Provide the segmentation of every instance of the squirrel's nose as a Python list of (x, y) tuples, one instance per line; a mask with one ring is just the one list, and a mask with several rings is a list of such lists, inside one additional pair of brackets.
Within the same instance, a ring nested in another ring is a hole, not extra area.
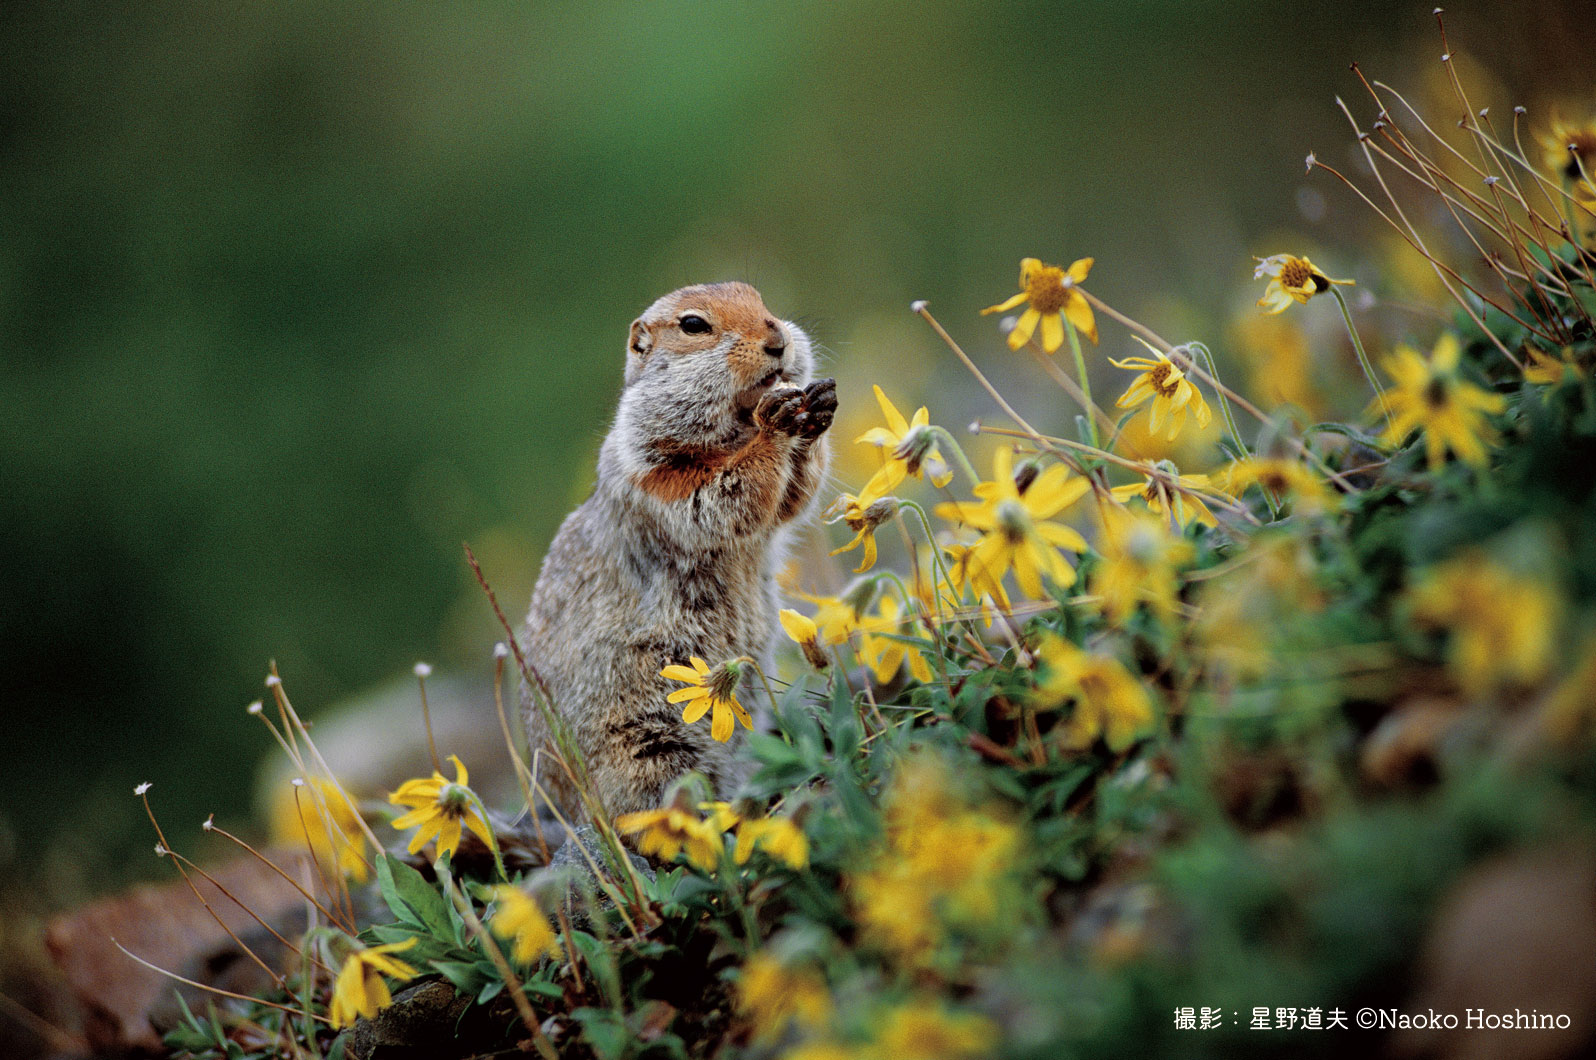
[(779, 358), (783, 356), (787, 347), (787, 338), (784, 330), (775, 320), (767, 319), (766, 324), (770, 332), (763, 348), (766, 353), (773, 357)]

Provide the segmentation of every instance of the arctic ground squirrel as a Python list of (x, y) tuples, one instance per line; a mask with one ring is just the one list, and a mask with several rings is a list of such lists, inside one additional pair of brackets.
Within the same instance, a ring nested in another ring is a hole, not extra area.
[[(662, 668), (700, 658), (712, 665), (746, 655), (770, 671), (778, 609), (774, 573), (783, 558), (786, 530), (807, 511), (827, 468), (827, 433), (836, 411), (835, 379), (812, 381), (812, 346), (802, 329), (771, 314), (758, 291), (742, 282), (688, 286), (661, 297), (631, 324), (620, 404), (599, 456), (595, 492), (563, 522), (545, 558), (520, 640), (585, 760), (592, 787), (608, 817), (659, 807), (669, 784), (691, 770), (702, 774), (722, 797), (732, 795), (748, 770), (738, 752), (747, 735), (741, 724), (725, 743), (712, 738), (709, 717), (690, 725), (667, 696), (684, 685), (661, 676)], [(545, 756), (538, 777), (569, 821), (586, 819), (563, 770)], [(552, 750), (551, 734), (527, 687), (521, 703), (532, 750)], [(752, 708), (765, 696), (750, 666), (737, 696)]]

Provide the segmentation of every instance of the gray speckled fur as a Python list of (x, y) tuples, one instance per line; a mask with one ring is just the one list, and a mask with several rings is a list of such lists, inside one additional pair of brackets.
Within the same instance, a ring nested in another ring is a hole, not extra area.
[[(803, 331), (770, 315), (755, 289), (731, 282), (680, 289), (654, 303), (632, 326), (623, 391), (614, 423), (601, 449), (595, 492), (563, 523), (545, 558), (521, 640), (585, 757), (596, 794), (610, 816), (659, 806), (669, 783), (696, 769), (723, 795), (733, 792), (747, 772), (737, 752), (747, 736), (741, 726), (728, 744), (712, 741), (708, 716), (689, 726), (666, 696), (682, 685), (659, 676), (661, 667), (700, 656), (711, 664), (746, 654), (770, 670), (778, 604), (772, 575), (782, 558), (785, 529), (808, 508), (827, 465), (826, 438), (836, 400), (830, 381), (809, 385), (813, 356)], [(559, 767), (545, 758), (539, 776), (569, 820), (584, 817)], [(533, 750), (550, 745), (548, 729), (525, 688), (521, 701)], [(755, 712), (764, 697), (755, 677), (738, 698)], [(711, 322), (711, 334), (687, 334), (682, 323), (688, 313)]]

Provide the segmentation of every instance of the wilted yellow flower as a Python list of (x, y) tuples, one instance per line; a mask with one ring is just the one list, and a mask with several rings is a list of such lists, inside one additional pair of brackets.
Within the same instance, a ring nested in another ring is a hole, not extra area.
[(1100, 559), (1094, 567), (1091, 582), (1092, 592), (1101, 597), (1105, 616), (1116, 626), (1128, 620), (1140, 602), (1146, 602), (1155, 614), (1167, 621), (1173, 617), (1178, 589), (1176, 573), (1178, 568), (1194, 559), (1195, 550), (1191, 542), (1173, 535), (1164, 519), (1118, 507), (1105, 507), (1102, 511), (1102, 532), (1098, 544)]
[(1479, 550), (1468, 550), (1423, 574), (1409, 596), (1415, 619), (1449, 628), (1452, 634), (1448, 654), (1449, 668), (1465, 691), (1474, 697), (1508, 684), (1530, 685), (1542, 679), (1550, 667), (1562, 601), (1555, 590), (1539, 579), (1528, 578), (1510, 571)]
[(388, 799), (391, 804), (410, 807), (411, 811), (392, 822), (394, 828), (402, 831), (415, 827), (417, 831), (408, 844), (408, 851), (414, 854), (433, 839), (437, 840), (436, 855), (452, 854), (459, 846), (463, 825), (490, 847), (494, 845), (490, 830), (478, 811), (476, 798), (469, 788), (469, 774), (456, 755), (448, 757), (456, 769), (456, 780), (450, 783), (436, 769), (430, 777), (405, 781)]
[(348, 1027), (360, 1017), (371, 1018), (391, 1003), (392, 997), (383, 975), (402, 981), (412, 979), (419, 973), (414, 967), (389, 955), (406, 950), (417, 943), (414, 937), (402, 942), (357, 949), (346, 959), (335, 981), (329, 1009), (329, 1018), (334, 1028)]
[(1207, 426), (1213, 416), (1201, 393), (1167, 356), (1137, 337), (1157, 359), (1131, 357), (1121, 361), (1110, 358), (1110, 362), (1119, 368), (1141, 372), (1115, 404), (1117, 408), (1128, 409), (1150, 400), (1149, 431), (1156, 434), (1167, 416), (1169, 425), (1166, 438), (1173, 441), (1185, 426), (1188, 412), (1193, 413), (1199, 428)]
[(983, 315), (1011, 310), (1026, 302), (1028, 306), (1018, 319), (1007, 340), (1009, 348), (1017, 350), (1028, 342), (1040, 323), (1043, 349), (1049, 353), (1057, 352), (1064, 340), (1063, 318), (1067, 316), (1072, 325), (1095, 344), (1098, 340), (1095, 319), (1090, 305), (1077, 287), (1088, 277), (1094, 258), (1079, 259), (1066, 268), (1045, 264), (1034, 258), (1024, 258), (1021, 264), (1020, 293), (1001, 303), (982, 310)]
[(707, 873), (718, 866), (723, 846), (722, 831), (716, 828), (713, 821), (702, 820), (686, 810), (675, 806), (620, 815), (615, 821), (616, 830), (625, 833), (640, 833), (636, 847), (644, 856), (656, 856), (666, 863), (674, 860), (679, 853), (685, 853), (688, 862)]
[(558, 940), (550, 922), (534, 899), (519, 887), (508, 885), (498, 885), (492, 891), (496, 908), (490, 920), (490, 926), (493, 933), (501, 938), (513, 941), (511, 958), (518, 963), (525, 964), (546, 953), (558, 953)]
[(779, 622), (791, 640), (798, 644), (808, 662), (818, 670), (824, 670), (829, 666), (830, 660), (819, 644), (819, 630), (814, 620), (792, 609), (782, 609), (779, 613)]
[(666, 697), (669, 703), (688, 703), (683, 712), (683, 721), (689, 724), (695, 723), (713, 709), (711, 731), (712, 739), (721, 742), (729, 741), (734, 732), (736, 722), (741, 721), (745, 728), (752, 730), (752, 718), (737, 699), (735, 693), (741, 678), (741, 667), (731, 662), (721, 664), (712, 670), (704, 659), (694, 656), (690, 658), (691, 667), (673, 664), (661, 669), (660, 675), (674, 681), (684, 682), (687, 687), (675, 690)]
[(1232, 463), (1226, 473), (1225, 487), (1228, 492), (1239, 497), (1251, 485), (1258, 485), (1279, 500), (1289, 499), (1293, 504), (1294, 511), (1300, 514), (1312, 514), (1334, 509), (1337, 497), (1322, 480), (1303, 464), (1292, 459), (1249, 457)]
[(1409, 347), (1399, 346), (1393, 356), (1385, 358), (1381, 364), (1397, 384), (1387, 397), (1392, 416), (1382, 440), (1394, 445), (1401, 443), (1414, 428), (1424, 430), (1429, 467), (1440, 468), (1448, 448), (1464, 462), (1482, 468), (1488, 463), (1487, 447), (1496, 445), (1497, 438), (1484, 416), (1504, 411), (1506, 399), (1463, 380), (1458, 373), (1461, 346), (1455, 336), (1445, 333), (1438, 341), (1429, 362)]
[(891, 1009), (882, 1020), (875, 1037), (875, 1050), (880, 1056), (894, 1060), (967, 1060), (991, 1056), (1000, 1036), (997, 1026), (986, 1017), (971, 1013), (949, 1011), (933, 999), (915, 999)]
[(887, 634), (899, 634), (902, 629), (902, 608), (896, 598), (889, 595), (881, 598), (876, 612), (865, 624), (859, 650), (861, 661), (871, 668), (878, 682), (885, 683), (892, 680), (906, 659), (912, 676), (923, 684), (933, 680), (932, 671), (922, 652), (916, 647)]
[(1112, 751), (1122, 752), (1149, 729), (1153, 721), (1152, 702), (1143, 684), (1113, 657), (1090, 653), (1061, 638), (1049, 636), (1037, 651), (1047, 670), (1037, 687), (1038, 705), (1049, 709), (1073, 700), (1075, 709), (1060, 731), (1061, 742), (1069, 750), (1086, 750), (1101, 736)]
[(1086, 550), (1086, 541), (1073, 528), (1048, 520), (1084, 495), (1091, 488), (1084, 478), (1070, 476), (1069, 468), (1056, 463), (1035, 477), (1022, 493), (1012, 475), (1013, 450), (1003, 447), (994, 456), (994, 478), (975, 487), (981, 504), (943, 503), (935, 509), (940, 517), (984, 531), (984, 536), (966, 557), (962, 567), (968, 577), (990, 587), (1012, 568), (1021, 591), (1034, 598), (1042, 597), (1044, 574), (1063, 588), (1074, 584), (1075, 571), (1056, 550), (1063, 547), (1078, 553)]
[(755, 1025), (755, 1040), (766, 1042), (776, 1039), (792, 1021), (807, 1029), (819, 1029), (829, 1020), (832, 1010), (831, 995), (820, 975), (814, 969), (789, 967), (767, 951), (761, 951), (750, 957), (744, 965), (738, 983), (738, 1005)]
[(359, 824), (341, 788), (320, 778), (312, 777), (303, 785), (289, 785), (274, 793), (271, 810), (271, 833), (275, 844), (305, 844), (319, 865), (334, 869), (359, 883), (369, 880), (370, 870), (364, 857), (365, 841)]
[(761, 819), (744, 819), (738, 826), (734, 860), (739, 865), (746, 864), (755, 849), (761, 849), (773, 859), (781, 861), (793, 870), (801, 870), (807, 867), (809, 859), (809, 844), (804, 832), (790, 817), (768, 817)]
[(861, 492), (859, 503), (865, 508), (894, 490), (909, 476), (920, 477), (923, 472), (939, 489), (950, 481), (954, 474), (942, 458), (929, 424), (928, 409), (922, 405), (908, 422), (878, 386), (873, 386), (874, 393), (888, 426), (872, 428), (857, 438), (856, 443), (873, 445), (882, 450), (883, 464)]
[(1255, 279), (1270, 277), (1264, 296), (1257, 304), (1273, 315), (1282, 312), (1294, 302), (1305, 303), (1314, 296), (1329, 291), (1332, 285), (1351, 285), (1356, 281), (1331, 279), (1315, 267), (1307, 258), (1284, 254), (1278, 254), (1256, 260), (1260, 263), (1255, 269)]
[[(1194, 520), (1206, 526), (1217, 526), (1216, 519), (1199, 494), (1205, 492), (1216, 496), (1222, 494), (1206, 474), (1180, 474), (1173, 464), (1167, 461), (1159, 461), (1160, 475), (1146, 475), (1141, 483), (1132, 483), (1112, 488), (1111, 495), (1121, 503), (1138, 496), (1144, 500), (1149, 510), (1156, 514), (1166, 514), (1166, 497), (1169, 507), (1173, 508), (1175, 522), (1183, 528)], [(1169, 479), (1174, 479), (1181, 488), (1172, 487)]]
[(1570, 182), (1578, 183), (1585, 177), (1596, 177), (1596, 120), (1581, 124), (1571, 123), (1554, 116), (1549, 130), (1540, 136), (1546, 167)]
[(828, 523), (843, 520), (856, 536), (846, 544), (829, 552), (833, 556), (855, 549), (862, 544), (864, 548), (862, 561), (853, 573), (862, 573), (874, 566), (877, 558), (877, 547), (874, 534), (879, 527), (898, 513), (899, 504), (896, 499), (889, 497), (872, 501), (844, 493), (822, 515)]

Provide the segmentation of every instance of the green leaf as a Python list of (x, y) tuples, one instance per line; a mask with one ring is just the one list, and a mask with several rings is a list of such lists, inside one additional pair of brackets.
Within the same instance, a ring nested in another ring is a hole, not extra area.
[(627, 1048), (632, 1036), (622, 1020), (611, 1010), (585, 1007), (573, 1010), (570, 1015), (581, 1024), (584, 1038), (600, 1060), (620, 1060), (627, 1055)]
[(378, 861), (377, 869), (379, 885), (383, 899), (393, 914), (402, 921), (422, 927), (437, 938), (452, 941), (456, 936), (446, 904), (441, 894), (417, 870), (388, 854), (384, 854)]
[(442, 975), (455, 987), (458, 992), (466, 996), (471, 996), (483, 989), (490, 980), (479, 965), (472, 963), (443, 960), (430, 961), (432, 967)]

